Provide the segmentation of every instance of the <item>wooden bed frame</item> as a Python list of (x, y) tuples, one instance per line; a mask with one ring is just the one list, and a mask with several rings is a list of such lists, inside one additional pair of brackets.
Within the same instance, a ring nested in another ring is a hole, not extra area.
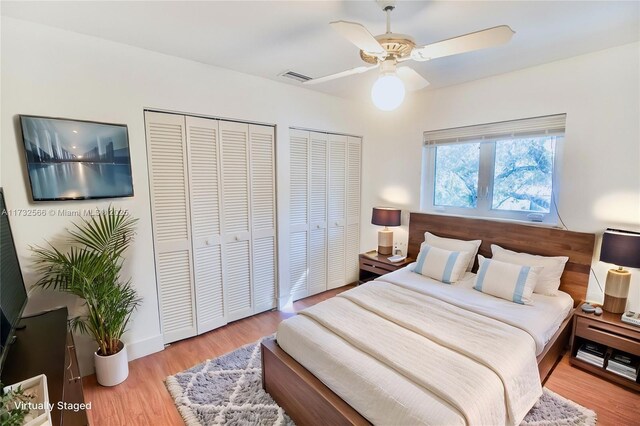
[[(580, 233), (551, 228), (506, 222), (419, 213), (410, 213), (408, 256), (416, 258), (426, 231), (442, 237), (470, 240), (482, 239), (479, 254), (491, 258), (491, 243), (510, 250), (546, 256), (569, 256), (559, 287), (574, 299), (574, 307), (585, 298), (590, 271), (595, 239), (594, 234)], [(274, 339), (263, 342), (261, 346), (262, 360), (262, 386), (298, 425), (361, 425), (370, 424), (367, 420), (276, 344)], [(544, 383), (559, 361), (568, 345), (571, 331), (571, 312), (537, 358), (541, 380)], [(474, 270), (478, 268), (477, 259)]]

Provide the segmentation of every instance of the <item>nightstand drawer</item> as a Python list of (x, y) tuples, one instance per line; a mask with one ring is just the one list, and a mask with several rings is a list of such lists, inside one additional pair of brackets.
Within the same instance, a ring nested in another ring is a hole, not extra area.
[(373, 261), (365, 260), (361, 259), (360, 264), (360, 269), (382, 275), (396, 270), (398, 268), (393, 266)]
[(640, 332), (625, 330), (605, 322), (578, 317), (576, 325), (576, 335), (593, 341), (599, 343), (636, 355), (640, 355)]

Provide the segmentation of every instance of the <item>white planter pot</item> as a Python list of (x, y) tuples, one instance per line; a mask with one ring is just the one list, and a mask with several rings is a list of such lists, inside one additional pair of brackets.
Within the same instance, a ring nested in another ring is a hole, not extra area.
[(127, 349), (125, 344), (121, 342), (122, 349), (114, 355), (106, 356), (102, 356), (95, 352), (94, 355), (95, 368), (98, 384), (105, 386), (114, 386), (119, 384), (127, 378), (129, 373)]

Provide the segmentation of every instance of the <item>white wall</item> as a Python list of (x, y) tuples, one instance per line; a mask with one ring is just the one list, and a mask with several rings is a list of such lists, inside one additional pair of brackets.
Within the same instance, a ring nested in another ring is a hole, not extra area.
[[(384, 145), (371, 147), (365, 162), (364, 176), (369, 188), (364, 201), (370, 205), (386, 200), (413, 210), (420, 209), (421, 137), (424, 131), (567, 112), (566, 133), (558, 205), (561, 216), (570, 230), (601, 234), (606, 227), (640, 230), (640, 44), (634, 43), (464, 84), (422, 93), (419, 108), (409, 120), (415, 120), (393, 146), (382, 140)], [(632, 270), (632, 285), (629, 296), (629, 309), (640, 309), (640, 271)], [(593, 266), (602, 285), (609, 265), (598, 262), (596, 253)], [(588, 300), (601, 301), (602, 295), (592, 277), (588, 293)], [(375, 246), (375, 233), (373, 229), (364, 233), (367, 239), (362, 245)], [(396, 234), (402, 237), (407, 233), (401, 230)], [(387, 155), (392, 148), (393, 157)]]
[(399, 243), (399, 248), (406, 252), (406, 244), (408, 236), (409, 211), (419, 211), (420, 202), (421, 148), (422, 129), (419, 120), (421, 114), (420, 99), (411, 99), (399, 109), (390, 113), (375, 111), (369, 113), (376, 116), (370, 122), (383, 124), (376, 128), (376, 139), (369, 138), (363, 149), (362, 223), (361, 244), (363, 252), (377, 248), (377, 232), (382, 228), (371, 224), (372, 208), (377, 206), (402, 208), (402, 227), (391, 228), (394, 234), (394, 241)]
[[(37, 208), (74, 210), (112, 204), (129, 210), (132, 215), (140, 219), (135, 243), (128, 255), (125, 276), (130, 276), (144, 302), (135, 315), (125, 339), (130, 345), (130, 359), (162, 349), (154, 269), (150, 205), (143, 113), (143, 108), (156, 108), (277, 124), (278, 212), (286, 219), (288, 208), (288, 126), (296, 126), (361, 135), (367, 140), (367, 129), (362, 112), (367, 109), (353, 102), (284, 84), (103, 40), (9, 18), (2, 17), (1, 110), (1, 179), (8, 205), (13, 209), (30, 209)], [(34, 203), (30, 201), (24, 156), (15, 119), (17, 114), (43, 115), (128, 124), (133, 172), (135, 197), (131, 198), (97, 201)], [(68, 217), (51, 216), (46, 218), (11, 217), (21, 262), (26, 271), (27, 286), (37, 279), (31, 272), (29, 246), (59, 239), (73, 219)], [(78, 303), (57, 293), (34, 294), (29, 307), (31, 311), (68, 304), (72, 313), (78, 312)], [(89, 358), (94, 345), (87, 338), (81, 338), (81, 364), (83, 372), (89, 372), (93, 366)], [(288, 248), (288, 220), (279, 220), (280, 248)], [(281, 252), (279, 267), (285, 294), (288, 289), (286, 252)]]

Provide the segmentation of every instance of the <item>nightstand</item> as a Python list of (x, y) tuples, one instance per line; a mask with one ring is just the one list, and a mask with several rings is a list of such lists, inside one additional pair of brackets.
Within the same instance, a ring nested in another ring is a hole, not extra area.
[[(606, 370), (607, 364), (614, 350), (622, 351), (640, 357), (640, 327), (636, 327), (621, 321), (620, 314), (605, 312), (600, 316), (585, 313), (577, 309), (573, 319), (573, 326), (570, 363), (575, 366), (637, 391), (640, 391), (640, 376), (635, 382), (619, 375)], [(604, 366), (600, 367), (590, 364), (576, 357), (576, 352), (586, 340), (606, 346)]]
[(408, 257), (402, 261), (398, 262), (391, 262), (387, 259), (392, 255), (379, 255), (376, 250), (375, 250), (359, 254), (359, 282), (360, 284), (371, 280), (388, 273), (399, 269), (406, 266), (414, 261), (414, 259)]

